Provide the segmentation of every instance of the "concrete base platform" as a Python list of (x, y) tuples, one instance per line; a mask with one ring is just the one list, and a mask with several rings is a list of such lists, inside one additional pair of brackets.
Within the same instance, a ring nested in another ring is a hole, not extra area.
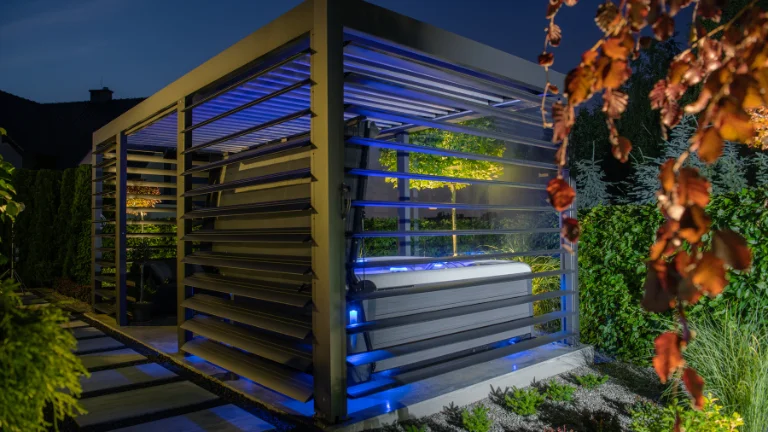
[(366, 397), (349, 401), (350, 419), (345, 423), (329, 430), (349, 432), (381, 428), (396, 421), (413, 420), (440, 412), (444, 407), (453, 403), (458, 406), (470, 404), (488, 397), (492, 386), (505, 388), (514, 386), (519, 387), (529, 386), (533, 380), (543, 380), (593, 362), (593, 350), (591, 346), (574, 347), (558, 344), (550, 344), (535, 349), (462, 369)]
[[(593, 351), (590, 346), (572, 347), (557, 342), (515, 354), (360, 398), (348, 398), (349, 419), (344, 423), (327, 429), (337, 431), (359, 431), (380, 428), (398, 421), (411, 420), (437, 413), (452, 402), (459, 406), (473, 403), (488, 397), (492, 387), (530, 386), (532, 380), (542, 380), (593, 363)], [(150, 349), (163, 354), (179, 365), (204, 376), (209, 377), (226, 373), (226, 371), (195, 356), (188, 356), (178, 352), (176, 340), (176, 328), (172, 326), (132, 326), (116, 328), (114, 319), (105, 315), (87, 314), (89, 318), (97, 320)], [(270, 411), (311, 422), (314, 412), (314, 401), (302, 403), (267, 389), (247, 379), (241, 378), (218, 383)]]

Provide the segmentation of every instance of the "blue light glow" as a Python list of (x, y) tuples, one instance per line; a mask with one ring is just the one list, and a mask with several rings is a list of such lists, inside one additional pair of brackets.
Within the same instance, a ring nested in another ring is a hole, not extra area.
[(409, 268), (405, 267), (390, 267), (389, 271), (392, 272), (407, 272)]
[(349, 320), (350, 324), (357, 324), (358, 322), (358, 311), (353, 309), (349, 311)]
[(391, 412), (391, 406), (389, 401), (387, 401), (386, 404), (386, 412)]

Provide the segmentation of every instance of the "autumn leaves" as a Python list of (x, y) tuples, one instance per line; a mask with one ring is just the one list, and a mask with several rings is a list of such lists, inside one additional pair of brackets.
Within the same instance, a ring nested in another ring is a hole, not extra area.
[[(705, 240), (712, 223), (705, 210), (710, 198), (711, 184), (694, 168), (684, 166), (686, 159), (694, 151), (703, 162), (713, 163), (722, 155), (725, 140), (753, 144), (768, 139), (768, 92), (768, 14), (751, 4), (727, 22), (707, 31), (703, 20), (720, 22), (724, 0), (618, 0), (608, 0), (598, 7), (595, 22), (605, 35), (582, 55), (581, 63), (567, 74), (563, 91), (567, 101), (551, 104), (551, 123), (546, 121), (544, 100), (541, 105), (544, 125), (553, 129), (553, 141), (561, 143), (555, 158), (561, 169), (557, 178), (550, 181), (547, 190), (550, 203), (560, 213), (571, 206), (576, 193), (561, 176), (565, 165), (569, 133), (575, 121), (574, 108), (601, 93), (613, 156), (625, 163), (633, 146), (629, 140), (619, 135), (615, 122), (626, 110), (629, 96), (620, 89), (631, 75), (629, 61), (651, 43), (651, 37), (639, 35), (648, 26), (657, 40), (669, 39), (675, 32), (674, 16), (689, 6), (693, 13), (690, 47), (675, 57), (669, 66), (666, 78), (656, 83), (649, 96), (652, 108), (659, 110), (662, 132), (675, 127), (684, 114), (698, 114), (698, 128), (687, 151), (678, 158), (668, 160), (660, 169), (661, 188), (657, 193), (659, 209), (665, 218), (650, 252), (643, 305), (650, 312), (664, 312), (675, 308), (681, 331), (661, 334), (656, 340), (655, 368), (663, 383), (678, 373), (698, 407), (703, 403), (703, 381), (694, 370), (686, 367), (681, 352), (692, 339), (685, 314), (685, 307), (695, 303), (703, 296), (718, 296), (727, 284), (726, 269), (748, 270), (751, 264), (751, 254), (743, 238), (733, 231), (721, 230), (711, 234), (711, 249)], [(549, 0), (546, 16), (548, 24), (544, 50), (538, 61), (546, 70), (554, 64), (554, 55), (546, 49), (560, 45), (563, 35), (554, 20), (562, 5), (573, 6), (577, 0)], [(578, 241), (578, 221), (565, 217), (561, 236), (572, 242)], [(682, 96), (690, 92), (699, 92), (694, 103), (681, 106)], [(547, 84), (544, 96), (559, 90)]]

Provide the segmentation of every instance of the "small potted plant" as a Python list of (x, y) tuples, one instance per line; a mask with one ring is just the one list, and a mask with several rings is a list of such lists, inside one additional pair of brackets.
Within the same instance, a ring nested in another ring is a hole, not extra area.
[(134, 263), (138, 265), (139, 269), (139, 281), (138, 285), (139, 291), (139, 295), (137, 300), (133, 305), (133, 320), (136, 322), (149, 322), (152, 318), (153, 302), (145, 298), (145, 293), (150, 295), (155, 292), (148, 282), (145, 286), (145, 278), (144, 273), (145, 267), (151, 257), (151, 249), (147, 239), (142, 239), (137, 245), (133, 252)]

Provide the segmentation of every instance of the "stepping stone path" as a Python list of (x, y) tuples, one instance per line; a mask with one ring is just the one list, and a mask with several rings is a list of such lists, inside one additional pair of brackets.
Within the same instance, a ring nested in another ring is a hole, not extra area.
[[(72, 331), (78, 343), (75, 353), (92, 375), (88, 378), (80, 378), (83, 391), (80, 402), (89, 413), (73, 418), (79, 431), (165, 432), (230, 432), (247, 431), (258, 432), (275, 430), (272, 425), (180, 376), (132, 349), (82, 320), (72, 317), (69, 322), (60, 325)], [(21, 297), (25, 305), (40, 305), (48, 303), (32, 295), (26, 294)]]

